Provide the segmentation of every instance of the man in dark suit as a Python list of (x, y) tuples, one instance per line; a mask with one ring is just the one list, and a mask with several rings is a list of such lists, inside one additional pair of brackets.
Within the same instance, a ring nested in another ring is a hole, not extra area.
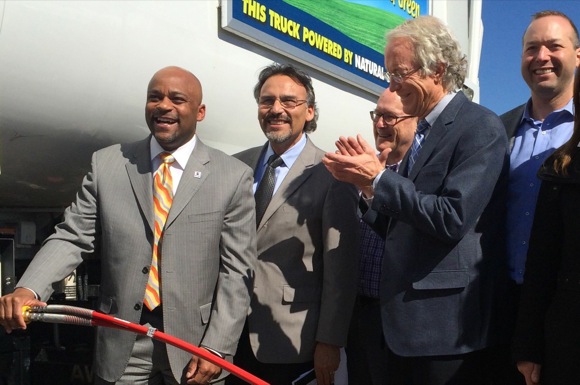
[[(361, 218), (360, 225), (360, 240), (358, 292), (350, 328), (346, 349), (349, 384), (384, 385), (387, 377), (386, 362), (387, 352), (382, 332), (379, 296), (379, 287), (384, 248), (384, 239), (378, 234), (365, 222)], [(375, 110), (370, 112), (373, 125), (373, 134), (377, 151), (381, 152), (387, 148), (391, 149), (386, 160), (386, 167), (397, 172), (403, 158), (413, 141), (415, 129), (417, 125), (417, 118), (404, 113), (400, 97), (387, 88), (379, 98)]]
[[(258, 260), (249, 315), (233, 362), (272, 384), (290, 385), (294, 379), (313, 368), (319, 385), (331, 385), (340, 361), (340, 348), (346, 344), (349, 323), (356, 293), (356, 278), (358, 241), (357, 192), (352, 185), (335, 180), (321, 162), (324, 152), (316, 147), (307, 134), (315, 131), (317, 114), (314, 90), (309, 75), (290, 65), (273, 64), (261, 71), (254, 93), (258, 106), (259, 123), (268, 141), (265, 145), (247, 150), (234, 156), (254, 168), (257, 220)], [(270, 202), (262, 202), (264, 183), (271, 180)], [(227, 384), (241, 384), (236, 378), (229, 378)]]
[[(205, 116), (201, 84), (192, 73), (177, 67), (167, 67), (157, 72), (148, 84), (145, 114), (151, 135), (140, 142), (111, 146), (93, 154), (91, 171), (85, 178), (76, 200), (65, 212), (63, 221), (34, 258), (13, 293), (0, 298), (0, 324), (9, 332), (17, 328), (26, 329), (21, 310), (23, 305), (44, 305), (52, 292), (52, 285), (65, 277), (99, 246), (102, 275), (97, 310), (128, 321), (151, 326), (222, 356), (234, 354), (249, 305), (251, 282), (256, 255), (254, 202), (252, 196), (252, 170), (241, 162), (203, 144), (196, 135), (196, 126)], [(94, 374), (96, 384), (181, 384), (206, 384), (220, 374), (221, 368), (182, 350), (119, 329), (97, 328)], [(155, 231), (159, 230), (154, 192), (165, 153), (175, 160), (169, 165), (170, 182), (165, 193), (173, 196), (162, 232), (162, 241), (153, 243)], [(160, 303), (146, 307), (144, 299), (152, 271), (158, 271)], [(151, 250), (157, 250), (159, 268), (155, 269)]]
[(420, 120), (413, 144), (401, 164), (403, 175), (384, 169), (389, 150), (384, 150), (377, 159), (373, 148), (361, 138), (339, 138), (337, 153), (327, 153), (323, 161), (337, 179), (353, 183), (360, 188), (369, 207), (364, 218), (386, 237), (380, 292), (383, 331), (389, 352), (387, 363), (388, 384), (437, 385), (487, 384), (487, 347), (493, 343), (494, 329), (493, 314), (495, 303), (494, 281), (503, 252), (501, 237), (503, 199), (493, 194), (506, 161), (507, 142), (503, 126), (497, 115), (467, 99), (460, 90), (465, 76), (467, 63), (455, 38), (441, 21), (430, 15), (409, 20), (388, 33), (385, 51), (385, 63), (390, 89), (400, 95), (405, 114), (417, 116)]
[(506, 232), (506, 241), (509, 271), (509, 294), (506, 298), (505, 333), (504, 351), (498, 354), (505, 357), (498, 367), (498, 373), (507, 376), (499, 383), (524, 384), (524, 377), (517, 372), (515, 364), (510, 359), (509, 348), (519, 305), (520, 290), (523, 282), (530, 235), (541, 182), (536, 175), (546, 158), (569, 139), (572, 134), (574, 113), (572, 104), (574, 75), (577, 67), (580, 63), (580, 43), (577, 29), (572, 20), (559, 11), (542, 11), (532, 15), (532, 20), (524, 33), (521, 63), (521, 73), (532, 94), (528, 102), (509, 111), (501, 116), (509, 140), (510, 166), (507, 205)]

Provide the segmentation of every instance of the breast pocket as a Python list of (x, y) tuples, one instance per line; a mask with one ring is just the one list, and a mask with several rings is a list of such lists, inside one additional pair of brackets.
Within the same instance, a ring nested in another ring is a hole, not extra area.
[(191, 214), (188, 215), (188, 231), (191, 237), (198, 237), (202, 239), (214, 239), (220, 235), (220, 230), (223, 226), (224, 220), (223, 211), (214, 211), (210, 212), (203, 212)]
[(193, 223), (202, 222), (223, 221), (223, 216), (222, 211), (214, 211), (210, 212), (205, 212), (193, 213), (188, 215), (188, 221)]

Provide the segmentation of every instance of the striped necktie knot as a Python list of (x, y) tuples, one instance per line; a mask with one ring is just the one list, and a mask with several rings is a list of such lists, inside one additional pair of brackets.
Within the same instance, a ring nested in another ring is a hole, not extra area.
[(420, 121), (419, 122), (416, 131), (416, 133), (420, 135), (424, 135), (426, 130), (429, 128), (430, 128), (430, 124), (424, 119)]
[(169, 167), (176, 161), (174, 156), (168, 152), (164, 152), (159, 155), (161, 162), (160, 166), (157, 170), (156, 174), (161, 174), (162, 181), (165, 185), (167, 183), (164, 179), (171, 175), (170, 174)]
[(172, 164), (174, 161), (175, 163), (175, 158), (172, 154), (167, 152), (164, 152), (159, 155), (162, 162), (163, 163)]

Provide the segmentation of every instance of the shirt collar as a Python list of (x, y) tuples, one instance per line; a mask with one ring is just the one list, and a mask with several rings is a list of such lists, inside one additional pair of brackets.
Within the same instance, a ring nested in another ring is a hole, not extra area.
[[(306, 144), (307, 140), (307, 134), (303, 134), (300, 140), (280, 156), (284, 162), (284, 164), (287, 168), (291, 168), (293, 164), (296, 160), (304, 148)], [(262, 159), (262, 166), (265, 167), (270, 156), (274, 154), (273, 150), (270, 143), (268, 143), (268, 147)]]
[[(193, 150), (195, 148), (197, 135), (194, 135), (190, 140), (175, 150), (170, 152), (174, 157), (178, 165), (183, 169), (185, 169), (186, 165)], [(150, 158), (152, 162), (157, 156), (163, 152), (166, 152), (156, 140), (154, 136), (151, 136), (150, 147)]]
[[(536, 122), (531, 116), (532, 101), (531, 97), (526, 104), (520, 123), (520, 125), (523, 121)], [(557, 113), (564, 111), (567, 111), (572, 117), (574, 116), (573, 107), (573, 98), (571, 98), (566, 105), (562, 108), (561, 109), (555, 110), (548, 115), (548, 116), (552, 114)]]
[(435, 122), (441, 113), (445, 108), (451, 101), (455, 96), (458, 92), (453, 92), (445, 95), (429, 113), (425, 118), (425, 119), (429, 124), (432, 127)]

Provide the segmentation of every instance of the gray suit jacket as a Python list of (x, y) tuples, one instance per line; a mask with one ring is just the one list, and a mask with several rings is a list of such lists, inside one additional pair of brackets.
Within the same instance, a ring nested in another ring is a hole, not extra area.
[[(270, 203), (257, 230), (258, 244), (258, 260), (248, 323), (252, 348), (258, 360), (267, 363), (296, 363), (312, 361), (316, 341), (342, 346), (346, 343), (348, 328), (356, 294), (356, 280), (358, 261), (358, 246), (357, 193), (354, 186), (336, 181), (321, 162), (324, 152), (316, 148), (308, 138), (306, 146), (295, 162)], [(255, 169), (261, 154), (267, 149), (267, 144), (234, 155)]]
[[(162, 247), (161, 274), (161, 291), (165, 332), (193, 344), (202, 344), (229, 355), (234, 355), (248, 308), (253, 270), (256, 258), (254, 201), (252, 194), (252, 170), (239, 161), (205, 145), (198, 139), (180, 182), (167, 220)], [(112, 146), (96, 152), (92, 158), (92, 169), (85, 178), (76, 199), (65, 213), (64, 221), (56, 227), (56, 233), (49, 237), (17, 285), (32, 288), (45, 300), (52, 292), (51, 285), (65, 277), (89, 255), (98, 249), (101, 262), (101, 280), (98, 311), (135, 323), (139, 322), (152, 254), (153, 225), (152, 188), (149, 142), (149, 138), (135, 143)], [(135, 340), (135, 334), (108, 328), (97, 328), (95, 374), (108, 381), (115, 381), (123, 374)], [(168, 355), (173, 373), (178, 380), (192, 355), (168, 345)]]
[[(497, 115), (471, 102), (460, 91), (446, 107), (432, 126), (408, 178), (390, 171), (385, 171), (378, 183), (371, 209), (365, 215), (365, 220), (380, 223), (386, 216), (391, 218), (387, 232), (380, 293), (384, 334), (389, 348), (401, 356), (452, 355), (474, 351), (490, 345), (495, 332), (493, 319), (496, 303), (495, 281), (505, 260), (503, 242), (505, 179), (507, 175), (506, 138), (503, 125)], [(400, 166), (406, 171), (408, 153)]]

